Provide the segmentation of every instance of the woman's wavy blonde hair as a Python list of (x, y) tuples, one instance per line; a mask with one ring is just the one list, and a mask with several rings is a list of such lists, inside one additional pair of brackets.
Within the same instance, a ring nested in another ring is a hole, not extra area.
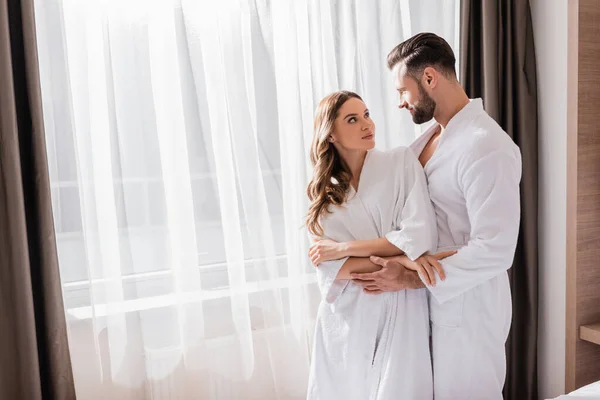
[(334, 124), (340, 109), (346, 101), (352, 98), (362, 99), (358, 94), (348, 91), (339, 91), (331, 94), (321, 100), (317, 108), (314, 123), (313, 137), (310, 154), (310, 158), (314, 171), (307, 188), (307, 195), (311, 202), (306, 220), (307, 227), (310, 233), (317, 236), (323, 236), (323, 229), (319, 219), (327, 212), (330, 205), (340, 206), (346, 199), (352, 177), (350, 170), (330, 140), (334, 131)]

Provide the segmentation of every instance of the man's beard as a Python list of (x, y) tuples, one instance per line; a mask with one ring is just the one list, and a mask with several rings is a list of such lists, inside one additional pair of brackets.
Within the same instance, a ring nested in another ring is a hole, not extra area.
[(422, 124), (431, 120), (434, 116), (435, 111), (436, 107), (436, 103), (426, 92), (420, 82), (418, 82), (419, 91), (420, 95), (420, 100), (413, 106), (413, 110), (412, 119), (415, 124)]

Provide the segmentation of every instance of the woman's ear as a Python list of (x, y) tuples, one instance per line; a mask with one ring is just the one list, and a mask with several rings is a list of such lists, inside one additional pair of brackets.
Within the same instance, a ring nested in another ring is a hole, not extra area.
[(329, 134), (327, 139), (330, 143), (334, 143), (336, 140), (335, 134), (335, 130), (332, 129), (330, 134)]

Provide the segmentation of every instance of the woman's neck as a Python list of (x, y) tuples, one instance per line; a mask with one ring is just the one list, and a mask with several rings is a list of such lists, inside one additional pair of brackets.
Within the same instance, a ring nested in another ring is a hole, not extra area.
[(361, 173), (367, 153), (367, 150), (343, 150), (339, 149), (342, 158), (350, 170), (352, 175), (351, 184), (355, 190), (357, 190)]

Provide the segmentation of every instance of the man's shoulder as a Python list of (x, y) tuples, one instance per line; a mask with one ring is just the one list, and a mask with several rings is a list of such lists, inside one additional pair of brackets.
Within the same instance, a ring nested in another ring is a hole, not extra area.
[(515, 167), (515, 170), (520, 170), (521, 166), (521, 153), (519, 148), (512, 139), (490, 116), (486, 114), (474, 119), (464, 129), (459, 145), (455, 148), (459, 149), (456, 156), (459, 169), (462, 173), (474, 166), (478, 164), (485, 159), (492, 163), (508, 162)]
[(497, 152), (515, 154), (518, 152), (518, 147), (507, 133), (487, 114), (484, 113), (472, 121), (466, 128), (467, 132), (464, 138), (463, 146), (465, 155), (471, 158), (479, 158), (491, 153)]

